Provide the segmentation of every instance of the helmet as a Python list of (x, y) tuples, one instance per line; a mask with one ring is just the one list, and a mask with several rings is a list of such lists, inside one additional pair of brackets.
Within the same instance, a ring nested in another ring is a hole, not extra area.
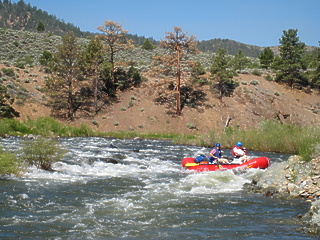
[(236, 145), (237, 147), (241, 147), (242, 146), (242, 142), (237, 142)]
[(215, 146), (217, 147), (221, 147), (221, 144), (220, 143), (216, 143)]

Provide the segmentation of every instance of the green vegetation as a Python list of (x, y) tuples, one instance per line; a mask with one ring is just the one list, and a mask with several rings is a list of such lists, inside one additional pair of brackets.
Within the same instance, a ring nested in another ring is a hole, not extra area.
[[(207, 135), (189, 135), (173, 133), (140, 133), (135, 131), (103, 132), (92, 131), (88, 126), (83, 125), (78, 128), (63, 124), (52, 118), (40, 118), (36, 121), (29, 120), (22, 122), (12, 119), (0, 119), (0, 135), (22, 135), (29, 134), (40, 135), (34, 140), (29, 140), (24, 143), (21, 156), (21, 159), (32, 165), (45, 170), (52, 170), (52, 164), (62, 158), (65, 152), (59, 145), (56, 139), (45, 138), (40, 136), (53, 136), (70, 137), (74, 136), (81, 137), (95, 137), (95, 136), (116, 138), (121, 139), (129, 138), (162, 139), (170, 140), (177, 144), (189, 144), (210, 147), (216, 142), (220, 142), (224, 148), (231, 148), (237, 141), (241, 140), (249, 150), (268, 152), (274, 152), (296, 154), (301, 156), (306, 162), (320, 153), (320, 127), (300, 127), (290, 124), (283, 125), (276, 121), (266, 121), (261, 123), (259, 127), (243, 130), (233, 127), (228, 127), (222, 132), (216, 132), (213, 130)], [(0, 149), (0, 175), (17, 174), (21, 171), (21, 161), (11, 154)], [(138, 128), (144, 128), (140, 124)], [(194, 124), (189, 124), (190, 126), (194, 127)]]
[(20, 0), (16, 3), (12, 3), (12, 1), (0, 1), (0, 27), (5, 28), (10, 28), (18, 30), (22, 28), (30, 31), (30, 30), (42, 32), (46, 30), (46, 31), (51, 32), (58, 35), (67, 33), (68, 31), (72, 31), (76, 33), (78, 37), (84, 37), (90, 34), (89, 33), (81, 32), (79, 27), (77, 27), (70, 23), (66, 23), (60, 20), (54, 15), (50, 15), (46, 12), (31, 6), (31, 5), (26, 3), (22, 0)]
[[(233, 146), (235, 142), (241, 140), (249, 149), (259, 151), (287, 153), (303, 155), (308, 155), (312, 154), (313, 150), (320, 142), (320, 127), (299, 127), (292, 124), (282, 124), (276, 121), (264, 121), (258, 127), (244, 130), (233, 127), (228, 127), (222, 132), (216, 132), (213, 130), (207, 135), (189, 135), (173, 133), (141, 133), (133, 131), (125, 132), (126, 131), (112, 132), (101, 132), (95, 131), (86, 125), (82, 125), (78, 128), (67, 124), (63, 124), (51, 117), (42, 117), (35, 121), (27, 120), (22, 122), (12, 119), (0, 119), (0, 136), (9, 135), (21, 135), (30, 134), (42, 136), (80, 137), (93, 137), (98, 136), (120, 138), (118, 139), (140, 137), (150, 139), (166, 139), (171, 140), (178, 144), (193, 144), (201, 146), (210, 146), (215, 142), (220, 142), (225, 148), (229, 148)], [(119, 125), (115, 121), (114, 126)], [(194, 127), (194, 124), (189, 125)]]
[(0, 176), (13, 174), (14, 175), (18, 175), (20, 172), (21, 163), (17, 157), (13, 154), (6, 151), (4, 151), (0, 146)]
[(225, 147), (232, 147), (237, 141), (241, 140), (249, 149), (267, 152), (273, 152), (288, 153), (300, 155), (307, 161), (310, 159), (315, 147), (320, 144), (320, 127), (299, 127), (292, 124), (283, 124), (283, 125), (276, 121), (263, 121), (259, 127), (245, 130), (243, 130), (233, 127), (226, 128), (222, 134), (213, 132), (211, 133), (209, 138), (211, 143), (220, 142)]
[(4, 117), (11, 118), (19, 116), (19, 113), (15, 111), (13, 107), (10, 105), (13, 103), (14, 99), (8, 94), (7, 89), (5, 86), (0, 83), (0, 117)]
[(265, 69), (269, 69), (271, 66), (274, 60), (274, 52), (269, 48), (271, 47), (268, 47), (264, 49), (264, 50), (259, 56), (261, 68)]
[(235, 71), (239, 70), (240, 71), (245, 69), (249, 66), (250, 62), (250, 61), (245, 55), (241, 49), (235, 54), (233, 61), (232, 59), (232, 63), (233, 69)]
[(233, 80), (234, 71), (229, 70), (228, 65), (229, 67), (229, 62), (227, 54), (227, 50), (220, 48), (216, 56), (214, 57), (213, 62), (210, 69), (211, 75), (213, 81), (212, 84), (214, 92), (217, 93), (219, 99), (222, 100), (223, 97), (227, 97), (231, 95), (239, 84), (239, 83)]
[(52, 139), (40, 137), (25, 141), (23, 144), (22, 153), (21, 158), (29, 164), (41, 169), (48, 170), (52, 170), (52, 164), (62, 159), (66, 151), (60, 147), (58, 142), (56, 139)]
[(146, 39), (142, 46), (140, 47), (143, 49), (148, 50), (152, 50), (157, 47), (151, 43), (149, 39)]
[(181, 116), (182, 108), (182, 104), (183, 100), (181, 96), (181, 85), (182, 85), (181, 81), (182, 75), (185, 71), (183, 67), (186, 63), (186, 60), (184, 56), (188, 53), (196, 53), (196, 37), (192, 35), (188, 37), (187, 33), (182, 31), (182, 28), (175, 26), (173, 32), (166, 32), (165, 40), (162, 40), (160, 45), (165, 49), (168, 50), (168, 54), (159, 59), (166, 67), (168, 69), (176, 76), (175, 86), (176, 102), (176, 114)]
[(308, 81), (302, 73), (305, 67), (302, 61), (302, 57), (305, 50), (305, 44), (300, 41), (297, 35), (298, 30), (290, 29), (288, 31), (284, 31), (281, 39), (280, 40), (281, 45), (279, 49), (280, 51), (281, 63), (279, 67), (280, 71), (277, 74), (276, 81), (285, 83), (291, 87), (295, 87), (299, 86), (299, 87), (308, 85)]
[(38, 135), (43, 136), (55, 136), (68, 137), (75, 136), (73, 137), (82, 136), (96, 136), (96, 134), (91, 128), (86, 125), (81, 125), (80, 127), (76, 127), (69, 125), (60, 123), (59, 121), (51, 117), (41, 117), (35, 121), (31, 120), (26, 120), (21, 122), (15, 119), (7, 119), (5, 118), (0, 120), (0, 136), (11, 135), (18, 135), (22, 136), (28, 134)]

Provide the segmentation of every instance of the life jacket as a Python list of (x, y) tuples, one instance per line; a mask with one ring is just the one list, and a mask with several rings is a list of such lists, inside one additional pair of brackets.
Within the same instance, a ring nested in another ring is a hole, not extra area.
[(216, 148), (213, 148), (210, 153), (217, 158), (221, 158), (221, 150)]
[(236, 157), (240, 157), (241, 156), (237, 155), (235, 151), (237, 150), (241, 150), (244, 154), (245, 155), (247, 155), (247, 151), (244, 149), (240, 147), (236, 146), (235, 145), (232, 149), (232, 154), (236, 159)]

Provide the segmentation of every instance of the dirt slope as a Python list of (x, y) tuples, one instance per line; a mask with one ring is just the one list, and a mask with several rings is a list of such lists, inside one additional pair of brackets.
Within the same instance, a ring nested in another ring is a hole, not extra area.
[[(240, 74), (236, 79), (241, 84), (236, 90), (233, 97), (228, 98), (224, 98), (222, 102), (215, 98), (208, 88), (204, 87), (203, 89), (206, 94), (206, 101), (200, 106), (195, 108), (185, 107), (182, 112), (182, 116), (169, 115), (167, 111), (175, 109), (169, 109), (164, 105), (155, 104), (153, 100), (156, 93), (155, 86), (155, 79), (151, 78), (140, 87), (125, 92), (119, 93), (117, 102), (107, 106), (97, 115), (90, 117), (80, 117), (72, 124), (86, 123), (94, 128), (104, 131), (123, 131), (154, 132), (158, 133), (169, 132), (184, 133), (189, 134), (196, 133), (198, 134), (205, 133), (213, 129), (219, 129), (224, 127), (228, 119), (230, 119), (229, 126), (238, 126), (241, 128), (246, 128), (254, 126), (263, 120), (277, 118), (279, 114), (285, 118), (284, 122), (289, 122), (301, 125), (308, 125), (319, 124), (320, 116), (320, 96), (315, 94), (307, 94), (301, 91), (289, 89), (285, 86), (265, 80), (263, 76), (247, 75)], [(16, 70), (20, 80), (19, 83), (28, 90), (32, 98), (27, 99), (24, 105), (18, 104), (14, 105), (15, 109), (20, 112), (21, 119), (31, 118), (35, 119), (41, 116), (50, 116), (50, 109), (44, 106), (45, 100), (45, 95), (36, 89), (43, 86), (45, 74), (39, 71), (38, 67), (26, 70)], [(29, 81), (24, 81), (24, 79), (29, 79)], [(130, 100), (133, 104), (129, 105)]]

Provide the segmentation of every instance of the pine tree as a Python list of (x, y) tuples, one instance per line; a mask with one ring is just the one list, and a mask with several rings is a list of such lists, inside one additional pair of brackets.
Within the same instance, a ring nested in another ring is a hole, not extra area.
[(233, 80), (233, 73), (229, 68), (229, 60), (227, 56), (227, 50), (220, 48), (217, 53), (217, 54), (213, 59), (213, 64), (212, 64), (210, 69), (211, 75), (213, 81), (212, 83), (214, 92), (218, 93), (218, 97), (221, 101), (225, 96), (231, 96), (236, 87), (240, 84)]
[(259, 56), (261, 67), (261, 68), (265, 69), (269, 69), (271, 66), (274, 60), (274, 53), (271, 49), (270, 47), (265, 47), (263, 51)]
[(207, 80), (203, 75), (207, 74), (206, 73), (206, 71), (199, 61), (198, 61), (194, 63), (193, 66), (191, 74), (191, 78), (195, 84), (196, 83), (204, 84), (208, 81)]
[[(312, 87), (317, 88), (319, 92), (320, 90), (320, 48), (320, 47), (317, 48), (317, 57), (315, 63), (315, 69), (311, 75), (312, 77), (311, 76), (311, 81)], [(320, 41), (319, 40), (319, 47), (320, 46)]]
[(45, 25), (40, 21), (37, 26), (37, 32), (44, 32), (45, 30)]
[(92, 89), (94, 100), (93, 98), (94, 111), (97, 113), (101, 108), (104, 104), (103, 100), (99, 106), (99, 100), (102, 100), (102, 91), (104, 87), (103, 84), (102, 80), (100, 76), (102, 69), (102, 65), (104, 61), (104, 57), (105, 53), (103, 46), (101, 42), (98, 38), (92, 38), (83, 53), (82, 56), (81, 62), (82, 66), (82, 68), (86, 76), (91, 80), (92, 80)]
[(246, 56), (241, 49), (239, 49), (233, 60), (233, 69), (236, 70), (240, 70), (240, 71), (246, 68), (249, 62), (248, 58)]
[(78, 80), (80, 73), (80, 49), (78, 45), (77, 40), (75, 36), (72, 32), (70, 32), (62, 37), (62, 44), (58, 47), (58, 51), (54, 57), (54, 64), (52, 68), (52, 76), (46, 81), (46, 85), (47, 91), (52, 100), (49, 103), (52, 107), (53, 112), (63, 117), (67, 117), (70, 121), (74, 120), (75, 114), (77, 110), (78, 110), (82, 103), (80, 94), (81, 84)]
[(181, 68), (183, 57), (186, 52), (196, 52), (196, 37), (192, 35), (190, 37), (179, 27), (174, 27), (174, 32), (166, 32), (165, 40), (161, 41), (160, 45), (165, 48), (171, 51), (171, 53), (169, 57), (170, 61), (164, 62), (167, 64), (173, 64), (175, 68), (176, 82), (175, 88), (176, 96), (176, 114), (181, 115), (182, 108), (181, 107), (181, 78), (182, 72)]
[(143, 49), (147, 50), (151, 50), (155, 49), (155, 46), (151, 43), (149, 39), (146, 39), (142, 46), (140, 47)]
[(302, 73), (303, 67), (302, 56), (305, 51), (305, 44), (300, 41), (297, 35), (298, 30), (290, 29), (288, 31), (284, 31), (281, 39), (280, 40), (281, 47), (279, 48), (280, 52), (280, 56), (282, 60), (282, 63), (280, 67), (280, 72), (277, 74), (276, 79), (277, 82), (282, 82), (288, 84), (291, 88), (295, 85), (300, 85), (304, 86), (308, 84), (308, 81), (303, 77)]
[(129, 31), (127, 31), (122, 28), (122, 24), (109, 20), (106, 20), (102, 26), (99, 26), (96, 28), (105, 34), (100, 35), (101, 39), (104, 40), (106, 48), (108, 55), (107, 57), (111, 67), (110, 72), (111, 76), (111, 81), (113, 85), (113, 94), (115, 94), (116, 87), (115, 82), (116, 61), (115, 56), (116, 53), (121, 50), (130, 48), (134, 45), (132, 45), (132, 41), (126, 38), (126, 33)]

